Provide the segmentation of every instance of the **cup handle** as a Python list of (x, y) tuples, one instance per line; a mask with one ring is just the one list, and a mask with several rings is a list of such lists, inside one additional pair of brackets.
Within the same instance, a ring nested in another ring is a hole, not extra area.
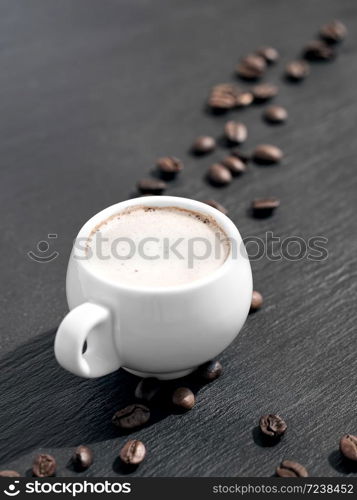
[[(86, 302), (71, 310), (63, 320), (60, 325), (56, 335), (54, 348), (56, 358), (60, 365), (69, 371), (79, 376), (87, 378), (99, 377), (115, 371), (121, 366), (113, 340), (113, 336), (111, 314), (107, 308), (93, 303)], [(86, 341), (87, 347), (84, 353), (83, 349)]]

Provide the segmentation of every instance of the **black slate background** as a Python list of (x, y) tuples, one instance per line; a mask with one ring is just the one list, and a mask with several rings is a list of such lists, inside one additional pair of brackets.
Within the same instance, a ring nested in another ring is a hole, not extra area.
[[(150, 425), (132, 435), (143, 440), (149, 449), (146, 461), (131, 474), (141, 476), (270, 476), (283, 457), (301, 461), (314, 476), (342, 476), (357, 472), (341, 460), (337, 450), (340, 434), (357, 432), (356, 407), (356, 193), (357, 189), (356, 152), (357, 7), (354, 0), (269, 0), (154, 0), (62, 0), (0, 1), (0, 125), (1, 299), (0, 468), (14, 468), (25, 475), (37, 450), (54, 453), (59, 462), (59, 476), (75, 474), (65, 467), (72, 447), (82, 443), (92, 445), (97, 459), (85, 476), (113, 476), (124, 473), (115, 459), (126, 438), (110, 426), (113, 411), (132, 401), (136, 378), (122, 371), (99, 380), (82, 380), (65, 372), (55, 362), (52, 349), (55, 330), (67, 310), (64, 287), (66, 267), (72, 241), (83, 222), (100, 209), (132, 196), (136, 180), (152, 170), (156, 157), (168, 154), (182, 158), (187, 166), (179, 179), (171, 184), (166, 194), (200, 198), (214, 197), (225, 204), (243, 236), (263, 236), (267, 230), (282, 238), (297, 235), (306, 239), (320, 234), (329, 239), (327, 261), (272, 262), (266, 258), (252, 263), (255, 285), (265, 295), (265, 308), (250, 317), (240, 335), (221, 357), (226, 372), (217, 382), (199, 389), (196, 409), (184, 415), (175, 415), (158, 408)], [(245, 122), (250, 132), (247, 149), (263, 141), (281, 146), (286, 155), (282, 165), (273, 168), (249, 167), (249, 172), (223, 190), (210, 187), (203, 179), (206, 168), (225, 153), (222, 149), (199, 161), (188, 154), (189, 145), (199, 133), (220, 136), (226, 117), (213, 117), (204, 112), (204, 101), (212, 84), (234, 80), (233, 69), (239, 58), (262, 44), (271, 44), (281, 51), (281, 61), (266, 77), (282, 88), (276, 101), (289, 108), (289, 123), (280, 127), (269, 127), (261, 121), (261, 105), (230, 115)], [(281, 78), (283, 63), (296, 56), (322, 23), (338, 17), (347, 23), (350, 33), (335, 63), (313, 65), (311, 76), (301, 85), (286, 84)], [(256, 426), (262, 412), (281, 412), (290, 427), (283, 441), (274, 447), (263, 447)], [(272, 219), (253, 220), (246, 211), (252, 198), (262, 195), (277, 195), (283, 204)], [(58, 240), (51, 240), (51, 249), (60, 252), (59, 258), (48, 264), (36, 264), (25, 255), (50, 233), (58, 233)]]

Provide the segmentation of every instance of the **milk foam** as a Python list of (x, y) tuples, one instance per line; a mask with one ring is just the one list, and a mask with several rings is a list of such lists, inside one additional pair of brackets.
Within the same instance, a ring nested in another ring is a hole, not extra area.
[(225, 262), (231, 249), (231, 245), (225, 233), (213, 218), (197, 212), (173, 207), (155, 207), (135, 206), (105, 220), (93, 230), (87, 242), (87, 256), (92, 269), (100, 275), (125, 285), (152, 287), (176, 286), (197, 280), (213, 272)]

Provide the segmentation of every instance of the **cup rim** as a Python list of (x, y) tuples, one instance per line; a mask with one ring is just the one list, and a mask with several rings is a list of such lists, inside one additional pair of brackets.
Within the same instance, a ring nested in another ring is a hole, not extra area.
[[(196, 211), (213, 217), (229, 238), (235, 239), (240, 246), (243, 242), (241, 236), (237, 228), (230, 218), (221, 212), (207, 204), (193, 199), (173, 196), (146, 196), (125, 200), (112, 205), (100, 211), (90, 218), (82, 227), (78, 233), (75, 242), (80, 238), (88, 238), (93, 229), (98, 225), (110, 217), (132, 206), (149, 206), (158, 207), (171, 206)], [(225, 274), (233, 260), (232, 251), (232, 247), (224, 263), (219, 267), (204, 277), (183, 284), (157, 287), (153, 286), (141, 286), (124, 284), (101, 275), (92, 269), (88, 261), (83, 258), (85, 251), (83, 247), (73, 244), (73, 257), (76, 261), (89, 275), (98, 280), (111, 286), (124, 291), (133, 292), (163, 294), (182, 292), (189, 291), (202, 287), (215, 281)], [(248, 259), (248, 255), (244, 256)]]

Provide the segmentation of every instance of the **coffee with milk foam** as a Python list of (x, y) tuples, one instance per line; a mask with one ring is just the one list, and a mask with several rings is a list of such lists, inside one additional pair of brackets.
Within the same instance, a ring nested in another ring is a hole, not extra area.
[(231, 244), (225, 233), (213, 217), (194, 211), (173, 207), (156, 207), (134, 206), (109, 218), (94, 228), (87, 242), (87, 257), (93, 271), (119, 284), (143, 287), (164, 287), (186, 284), (203, 278), (222, 266), (231, 251)]

